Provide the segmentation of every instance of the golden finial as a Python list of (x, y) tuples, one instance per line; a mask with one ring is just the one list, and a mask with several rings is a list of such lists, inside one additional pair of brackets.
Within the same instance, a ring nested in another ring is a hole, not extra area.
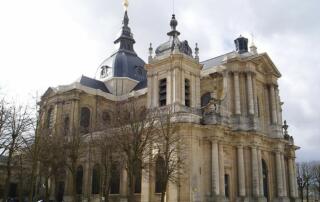
[(123, 0), (123, 5), (125, 10), (127, 10), (129, 5), (129, 4), (128, 0)]

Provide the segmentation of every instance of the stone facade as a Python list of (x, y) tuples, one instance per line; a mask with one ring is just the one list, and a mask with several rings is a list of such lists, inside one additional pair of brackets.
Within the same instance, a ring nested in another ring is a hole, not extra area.
[[(299, 148), (294, 145), (292, 137), (285, 138), (282, 129), (282, 103), (279, 96), (279, 89), (277, 80), (282, 76), (266, 53), (258, 53), (253, 45), (248, 52), (248, 42), (242, 37), (236, 39), (237, 50), (200, 63), (197, 48), (194, 57), (188, 43), (180, 42), (178, 37), (180, 33), (176, 30), (177, 22), (174, 15), (170, 23), (172, 30), (168, 33), (170, 40), (159, 47), (154, 55), (151, 47), (148, 64), (143, 67), (146, 72), (147, 85), (139, 89), (134, 88), (141, 81), (130, 78), (113, 77), (101, 80), (106, 86), (107, 90), (102, 90), (95, 85), (89, 85), (81, 80), (70, 85), (51, 88), (43, 95), (41, 102), (41, 125), (45, 126), (49, 112), (53, 131), (58, 129), (67, 116), (70, 123), (69, 127), (71, 131), (80, 123), (80, 111), (84, 106), (90, 110), (90, 131), (97, 132), (102, 130), (100, 126), (104, 124), (103, 112), (112, 111), (116, 103), (135, 96), (141, 104), (149, 108), (172, 106), (177, 116), (180, 127), (177, 133), (182, 136), (188, 148), (187, 159), (184, 169), (184, 175), (179, 177), (179, 183), (169, 183), (166, 202), (207, 202), (215, 201), (246, 202), (257, 201), (266, 202), (295, 201), (298, 196), (296, 181), (295, 162), (295, 150)], [(94, 162), (99, 163), (98, 158), (88, 155), (82, 159), (81, 164), (83, 168), (83, 200), (100, 201), (99, 195), (91, 194), (92, 171)], [(136, 195), (137, 201), (146, 202), (155, 202), (160, 200), (159, 194), (155, 193), (155, 178), (146, 171), (142, 171), (141, 193)], [(127, 190), (125, 169), (122, 170), (120, 177), (120, 189), (119, 194), (111, 194), (112, 201), (126, 201)], [(70, 197), (70, 173), (67, 172), (64, 181), (64, 198), (67, 202)], [(129, 88), (116, 89), (117, 83), (130, 84)], [(165, 85), (165, 89), (161, 88), (160, 83)]]

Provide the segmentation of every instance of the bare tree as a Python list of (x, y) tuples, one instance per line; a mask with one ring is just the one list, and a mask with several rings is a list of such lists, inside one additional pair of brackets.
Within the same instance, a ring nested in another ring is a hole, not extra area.
[(7, 174), (5, 182), (4, 197), (4, 201), (6, 201), (8, 197), (10, 183), (12, 172), (12, 161), (15, 154), (16, 153), (23, 142), (23, 136), (30, 132), (31, 126), (32, 128), (33, 121), (32, 117), (29, 111), (29, 107), (27, 106), (17, 106), (12, 104), (8, 111), (8, 121), (7, 138), (7, 153), (8, 157), (6, 166)]
[(153, 141), (155, 130), (155, 118), (154, 113), (148, 112), (143, 106), (139, 106), (139, 104), (135, 98), (131, 99), (124, 103), (118, 103), (114, 117), (115, 117), (114, 123), (115, 141), (120, 151), (119, 153), (123, 155), (122, 159), (126, 168), (128, 177), (128, 202), (134, 202), (135, 182), (141, 174), (141, 169), (144, 169), (146, 160), (149, 157), (148, 152), (150, 147), (150, 143)]
[(8, 107), (7, 103), (4, 98), (0, 98), (1, 99), (0, 102), (0, 156), (1, 156), (6, 152), (7, 148), (7, 143), (8, 139), (6, 134), (8, 131), (7, 132), (8, 122), (8, 115), (9, 115), (8, 111)]
[(161, 194), (161, 202), (164, 202), (165, 200), (167, 188), (169, 181), (174, 183), (178, 183), (178, 178), (181, 173), (181, 170), (183, 166), (183, 162), (185, 150), (185, 145), (183, 144), (181, 136), (177, 133), (178, 127), (174, 120), (174, 116), (172, 108), (168, 107), (168, 108), (162, 110), (158, 110), (157, 117), (157, 135), (154, 142), (157, 150), (158, 154), (155, 159), (156, 169), (156, 174), (157, 186)]
[(101, 191), (102, 191), (101, 196), (105, 198), (105, 202), (109, 202), (110, 184), (112, 172), (112, 166), (115, 162), (116, 164), (115, 155), (116, 155), (118, 150), (116, 145), (115, 142), (115, 138), (113, 133), (106, 128), (106, 129), (102, 131), (97, 133), (94, 138), (93, 142), (96, 147), (97, 152), (100, 157), (100, 166), (102, 169), (102, 177), (101, 186), (102, 184)]
[(312, 180), (317, 193), (318, 197), (320, 197), (320, 163), (315, 163), (312, 167), (312, 176), (313, 180)]
[(39, 155), (40, 169), (40, 174), (44, 177), (45, 181), (45, 201), (49, 201), (50, 193), (55, 190), (50, 190), (49, 187), (49, 182), (55, 181), (57, 178), (61, 169), (63, 169), (65, 165), (65, 156), (63, 148), (64, 141), (65, 141), (64, 137), (60, 134), (53, 134), (49, 132), (48, 132), (43, 131), (41, 135), (41, 141), (40, 139), (41, 144), (39, 144), (40, 151)]
[(297, 163), (297, 182), (300, 194), (301, 200), (302, 202), (304, 199), (304, 190), (305, 190), (307, 202), (309, 202), (309, 190), (312, 178), (311, 166), (310, 163), (306, 162), (302, 163)]
[(77, 183), (77, 170), (79, 162), (85, 151), (87, 144), (86, 140), (88, 135), (80, 131), (84, 131), (77, 123), (73, 123), (73, 125), (72, 129), (69, 134), (67, 139), (64, 143), (63, 145), (66, 158), (66, 166), (69, 171), (70, 171), (72, 178), (71, 176), (72, 182), (72, 198), (73, 202), (77, 202), (77, 189), (76, 191)]

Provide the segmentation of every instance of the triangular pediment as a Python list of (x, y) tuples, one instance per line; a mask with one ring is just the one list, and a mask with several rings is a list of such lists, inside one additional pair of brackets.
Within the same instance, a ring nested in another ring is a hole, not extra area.
[(258, 65), (258, 71), (259, 71), (265, 74), (270, 74), (278, 78), (282, 77), (281, 76), (281, 74), (271, 59), (268, 55), (267, 53), (262, 53), (253, 58), (253, 62), (254, 60)]
[(51, 87), (49, 87), (42, 96), (42, 100), (43, 98), (47, 98), (54, 95), (56, 93), (54, 89)]

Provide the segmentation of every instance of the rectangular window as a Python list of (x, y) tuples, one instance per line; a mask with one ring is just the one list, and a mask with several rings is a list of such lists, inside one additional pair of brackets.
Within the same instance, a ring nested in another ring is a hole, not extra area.
[(166, 79), (161, 79), (159, 83), (159, 104), (160, 106), (164, 106), (168, 103), (166, 103), (167, 91), (167, 83)]
[(230, 196), (230, 192), (229, 191), (230, 187), (229, 180), (229, 175), (227, 174), (225, 174), (225, 194), (226, 198), (229, 198)]
[(185, 79), (185, 106), (191, 107), (190, 106), (190, 81), (187, 79)]

